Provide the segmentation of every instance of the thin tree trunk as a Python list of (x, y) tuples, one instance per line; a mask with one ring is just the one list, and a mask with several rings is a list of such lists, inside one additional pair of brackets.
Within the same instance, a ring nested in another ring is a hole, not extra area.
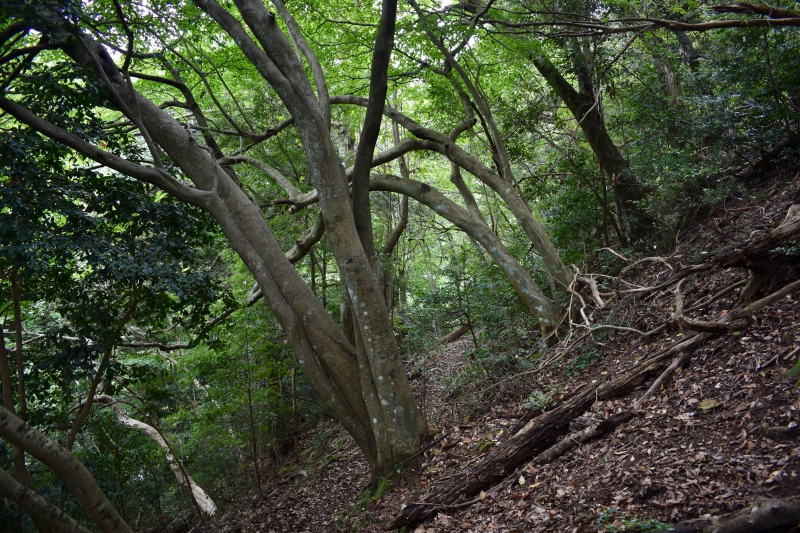
[(597, 101), (590, 75), (583, 69), (576, 69), (580, 90), (576, 91), (557, 69), (546, 55), (535, 45), (531, 55), (533, 64), (549, 85), (564, 102), (573, 115), (596, 156), (601, 167), (610, 178), (615, 191), (631, 221), (631, 241), (636, 242), (653, 231), (655, 219), (636, 204), (646, 198), (646, 192), (639, 182), (630, 174), (628, 161), (621, 154), (608, 133), (603, 115)]

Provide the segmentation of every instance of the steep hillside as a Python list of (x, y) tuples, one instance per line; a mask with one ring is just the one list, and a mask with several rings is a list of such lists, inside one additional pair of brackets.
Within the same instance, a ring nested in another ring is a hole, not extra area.
[[(591, 268), (604, 306), (586, 306), (586, 321), (618, 327), (593, 331), (593, 338), (580, 329), (555, 346), (539, 352), (526, 345), (520, 352), (531, 360), (531, 371), (489, 380), (465, 379), (473, 365), (469, 355), (473, 341), (468, 335), (412, 362), (423, 369), (413, 383), (432, 426), (432, 438), (422, 452), (399, 468), (400, 474), (372, 495), (361, 492), (369, 478), (369, 470), (348, 435), (332, 423), (323, 424), (305, 438), (303, 451), (269, 467), (264, 500), (234, 503), (235, 508), (213, 530), (252, 532), (382, 531), (407, 507), (501, 449), (525, 424), (568, 403), (580, 391), (610, 383), (672, 346), (699, 335), (690, 328), (705, 323), (724, 323), (746, 289), (747, 271), (741, 268), (698, 269), (681, 282), (646, 291), (725, 250), (777, 227), (800, 199), (797, 168), (783, 168), (748, 184), (751, 196), (731, 199), (725, 206), (703, 216), (668, 249), (654, 248), (652, 258), (628, 269), (635, 261), (607, 252), (598, 253)], [(545, 459), (532, 456), (509, 466), (498, 482), (449, 504), (429, 504), (436, 516), (406, 530), (424, 532), (529, 532), (651, 531), (681, 522), (684, 531), (700, 531), (698, 523), (687, 525), (686, 520), (713, 517), (745, 509), (760, 498), (789, 498), (800, 494), (800, 396), (798, 386), (800, 343), (800, 290), (794, 289), (743, 318), (749, 325), (708, 333), (702, 345), (668, 354), (675, 371), (662, 374), (666, 364), (620, 395), (594, 401), (572, 429), (628, 412), (615, 428)], [(573, 322), (585, 320), (576, 310)], [(689, 321), (677, 324), (676, 313)]]

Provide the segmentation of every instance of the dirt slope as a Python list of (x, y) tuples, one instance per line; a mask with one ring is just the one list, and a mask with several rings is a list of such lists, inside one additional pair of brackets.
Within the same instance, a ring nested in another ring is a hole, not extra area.
[[(800, 344), (800, 292), (758, 311), (747, 331), (723, 334), (691, 353), (691, 359), (644, 404), (633, 419), (607, 435), (582, 444), (549, 464), (527, 467), (506, 489), (486, 491), (472, 506), (442, 508), (436, 518), (414, 529), (423, 532), (540, 532), (639, 531), (659, 521), (666, 524), (739, 510), (759, 496), (782, 497), (800, 495), (800, 443), (791, 429), (800, 424), (800, 390), (795, 379), (780, 379), (797, 361)], [(358, 495), (369, 478), (367, 467), (349, 437), (332, 423), (324, 423), (303, 439), (306, 447), (300, 455), (270, 466), (263, 501), (242, 503), (220, 523), (210, 525), (215, 531), (270, 532), (382, 531), (407, 502), (417, 500), (431, 486), (480, 459), (536, 413), (524, 404), (535, 390), (540, 401), (556, 401), (589, 383), (601, 383), (685, 334), (672, 325), (654, 336), (621, 334), (572, 347), (560, 363), (481, 392), (493, 383), (477, 383), (453, 396), (452, 378), (463, 372), (469, 361), (462, 354), (472, 346), (471, 338), (462, 338), (428, 357), (424, 379), (415, 381), (421, 402), (436, 432), (432, 446), (404, 466), (404, 471), (377, 501)], [(794, 169), (779, 170), (767, 181), (751, 185), (766, 199), (740, 198), (694, 226), (671, 251), (660, 251), (674, 269), (695, 263), (734, 240), (745, 240), (752, 231), (773, 227), (781, 221), (789, 206), (800, 202)], [(623, 323), (645, 330), (669, 319), (675, 306), (674, 294), (670, 290), (614, 301), (591, 317), (594, 323)], [(744, 279), (745, 271), (734, 270), (705, 272), (683, 283), (686, 308)], [(602, 419), (627, 409), (647, 390), (652, 378), (627, 397), (595, 403), (586, 416)], [(629, 274), (629, 282), (643, 287), (670, 274), (664, 264), (655, 262)], [(735, 305), (740, 287), (693, 317), (713, 321)], [(572, 356), (594, 354), (583, 362), (600, 359), (568, 379), (563, 372)], [(789, 428), (788, 435), (764, 435), (764, 427)]]

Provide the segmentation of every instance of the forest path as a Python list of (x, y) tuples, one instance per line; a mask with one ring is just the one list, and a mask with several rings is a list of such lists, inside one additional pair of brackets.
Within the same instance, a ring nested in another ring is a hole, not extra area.
[[(689, 360), (647, 400), (634, 418), (609, 434), (584, 443), (545, 465), (529, 466), (501, 490), (490, 489), (474, 505), (441, 509), (437, 517), (411, 530), (418, 533), (479, 532), (515, 533), (542, 532), (648, 531), (647, 527), (735, 511), (751, 504), (758, 497), (779, 498), (800, 495), (800, 442), (766, 437), (763, 427), (794, 428), (800, 424), (800, 390), (794, 380), (781, 378), (797, 361), (800, 345), (800, 295), (793, 294), (753, 314), (753, 324), (745, 331), (723, 334), (693, 351)], [(270, 467), (264, 500), (230, 514), (221, 531), (264, 532), (381, 532), (408, 502), (420, 500), (429, 488), (477, 463), (535, 414), (528, 396), (555, 403), (586, 385), (604, 382), (685, 335), (674, 325), (651, 337), (615, 335), (575, 351), (558, 366), (511, 381), (468, 378), (476, 365), (469, 355), (473, 342), (470, 334), (416, 361), (423, 371), (411, 382), (435, 432), (429, 448), (402, 467), (403, 474), (377, 502), (359, 494), (369, 478), (368, 468), (348, 435), (329, 421), (303, 437), (303, 451)], [(777, 226), (791, 204), (800, 203), (800, 189), (790, 181), (791, 175), (758, 185), (768, 199), (754, 204), (739, 200), (687, 231), (671, 260), (679, 267), (702, 260), (704, 256), (757, 230)], [(629, 324), (646, 330), (674, 312), (674, 294), (666, 291), (629, 302)], [(707, 272), (683, 288), (687, 308), (743, 279), (743, 272), (732, 269)], [(630, 408), (652, 383), (652, 377), (638, 389), (621, 398), (595, 402), (586, 414), (600, 420)], [(739, 288), (694, 317), (711, 321), (735, 306)], [(630, 281), (645, 286), (664, 273), (655, 263), (639, 271)], [(595, 318), (601, 322), (608, 317), (600, 313)]]

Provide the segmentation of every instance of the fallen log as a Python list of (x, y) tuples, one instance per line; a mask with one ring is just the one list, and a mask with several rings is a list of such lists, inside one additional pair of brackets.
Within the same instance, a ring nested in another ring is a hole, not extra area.
[[(426, 495), (421, 501), (409, 503), (385, 530), (392, 530), (424, 521), (437, 513), (438, 509), (461, 505), (472, 496), (506, 478), (521, 463), (549, 448), (568, 432), (570, 422), (585, 412), (594, 402), (626, 394), (642, 383), (651, 374), (661, 372), (671, 359), (681, 352), (691, 350), (716, 336), (714, 332), (702, 332), (672, 344), (640, 362), (627, 372), (612, 381), (596, 385), (586, 385), (553, 410), (533, 419), (510, 439), (499, 445), (481, 462), (465, 471), (449, 478)], [(749, 316), (756, 311), (800, 289), (800, 279), (785, 286), (763, 298), (730, 311), (719, 322), (732, 322)]]
[(773, 530), (779, 527), (798, 524), (800, 520), (800, 497), (785, 499), (771, 499), (757, 498), (753, 504), (739, 511), (715, 517), (704, 518), (683, 522), (669, 526), (672, 533), (759, 533)]
[(570, 450), (577, 445), (607, 433), (613, 430), (618, 426), (632, 419), (635, 414), (631, 411), (623, 411), (597, 423), (571, 434), (567, 437), (538, 455), (532, 463), (540, 465), (546, 464), (557, 458)]
[(450, 343), (456, 340), (462, 336), (466, 333), (472, 328), (467, 324), (462, 324), (456, 328), (448, 334), (437, 340), (435, 344), (429, 348), (426, 352), (426, 354), (431, 352), (438, 347), (444, 344)]
[(435, 488), (422, 501), (409, 503), (403, 510), (385, 529), (392, 530), (418, 523), (431, 517), (438, 512), (437, 507), (447, 507), (458, 504), (507, 477), (524, 461), (542, 452), (554, 444), (569, 431), (569, 423), (590, 408), (594, 402), (625, 394), (641, 384), (649, 374), (660, 371), (678, 352), (696, 347), (712, 337), (712, 333), (700, 333), (670, 346), (637, 364), (634, 368), (612, 381), (597, 385), (587, 385), (567, 399), (558, 407), (533, 419), (510, 439), (499, 445), (481, 462), (465, 471), (450, 478)]

